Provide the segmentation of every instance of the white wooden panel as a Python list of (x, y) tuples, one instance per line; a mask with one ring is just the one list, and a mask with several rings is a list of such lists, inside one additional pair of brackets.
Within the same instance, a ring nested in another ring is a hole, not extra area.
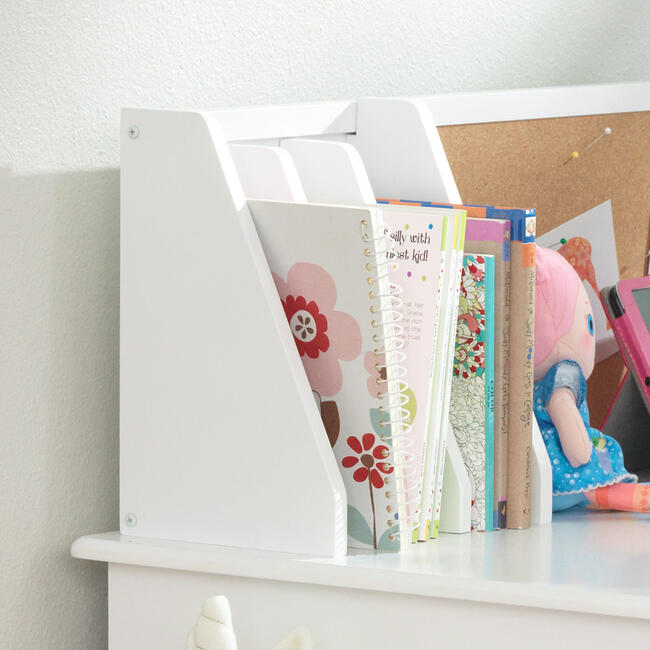
[(425, 103), (414, 99), (361, 98), (358, 102), (357, 131), (355, 136), (347, 138), (358, 149), (377, 197), (384, 198), (422, 200), (441, 202), (460, 203), (460, 196), (432, 116)]
[(312, 140), (313, 139), (285, 139), (280, 142), (282, 147), (287, 150), (293, 159), (309, 202), (331, 202), (357, 204), (371, 204), (375, 202), (375, 196), (359, 153), (353, 146), (345, 142)]
[(280, 138), (261, 138), (259, 139), (247, 139), (240, 141), (228, 141), (232, 144), (248, 144), (259, 145), (272, 146), (276, 147), (280, 146)]
[(279, 200), (301, 202), (306, 202), (306, 197), (295, 164), (288, 152), (277, 146), (273, 146), (246, 144), (231, 144), (230, 149), (246, 199)]
[(355, 132), (356, 124), (356, 102), (352, 100), (346, 101), (239, 108), (214, 111), (210, 114), (218, 119), (226, 141), (256, 140), (272, 138), (295, 137), (325, 134), (338, 134)]
[[(587, 115), (642, 111), (650, 110), (650, 82), (518, 89), (445, 94), (412, 98), (425, 103), (438, 126)], [(343, 134), (351, 134), (357, 131), (357, 102), (352, 100), (321, 103), (221, 109), (213, 112), (218, 118), (227, 141), (241, 141), (324, 135), (339, 137)]]
[(536, 119), (571, 116), (619, 113), (650, 110), (650, 82), (592, 85), (507, 90), (453, 94), (442, 94), (420, 98), (428, 105), (438, 126), (449, 125)]
[(471, 500), (472, 496), (471, 483), (451, 425), (449, 423), (447, 431), (446, 453), (443, 480), (443, 489), (440, 516), (440, 531), (448, 533), (468, 533), (471, 529)]
[[(609, 650), (613, 647), (622, 648), (645, 647), (648, 631), (647, 621), (581, 613), (429, 597), (405, 595), (397, 592), (378, 592), (206, 574), (110, 565), (109, 570), (109, 650), (181, 650), (205, 597), (224, 594), (229, 600), (239, 650), (268, 650), (298, 624), (309, 626), (318, 650), (430, 650), (434, 648), (480, 648), (486, 650), (521, 647), (531, 650), (548, 650), (552, 638), (556, 647), (569, 647), (573, 650)], [(556, 641), (567, 640), (566, 646)]]
[(533, 416), (532, 452), (531, 473), (531, 524), (536, 525), (549, 524), (552, 519), (552, 470), (550, 460), (535, 416)]
[(457, 600), (473, 600), (562, 611), (572, 611), (610, 616), (643, 618), (650, 621), (650, 562), (646, 561), (650, 544), (650, 528), (647, 517), (623, 512), (596, 512), (584, 508), (554, 514), (552, 526), (535, 526), (525, 530), (510, 530), (462, 535), (442, 534), (438, 540), (411, 545), (407, 554), (358, 551), (341, 558), (309, 557), (205, 545), (121, 537), (117, 532), (82, 537), (73, 544), (71, 552), (74, 557), (140, 566), (347, 588), (353, 590), (379, 591)]
[[(601, 513), (583, 509), (554, 514), (554, 525), (459, 536), (442, 534), (438, 540), (414, 545), (404, 554), (361, 552), (333, 559), (138, 538), (125, 538), (116, 532), (79, 538), (70, 549), (73, 557), (109, 562), (109, 611), (111, 650), (124, 650), (136, 647), (166, 649), (187, 633), (204, 598), (223, 593), (230, 598), (241, 647), (261, 648), (267, 641), (278, 639), (292, 627), (302, 622), (312, 627), (320, 648), (368, 647), (354, 642), (362, 632), (372, 648), (393, 647), (430, 648), (431, 635), (421, 626), (430, 620), (439, 625), (452, 648), (460, 628), (478, 636), (476, 647), (503, 648), (503, 636), (485, 634), (485, 629), (509, 629), (523, 621), (522, 633), (541, 625), (552, 634), (571, 633), (572, 647), (611, 647), (611, 634), (615, 631), (618, 647), (631, 647), (640, 632), (646, 635), (650, 618), (650, 563), (645, 562), (650, 544), (650, 530), (644, 517), (627, 513)], [(418, 621), (418, 626), (400, 618), (409, 646), (391, 645), (393, 639), (377, 621), (393, 621), (384, 607), (408, 616), (411, 611)], [(533, 647), (548, 647), (548, 634), (530, 638)], [(375, 625), (368, 628), (364, 622), (365, 612), (374, 616)], [(485, 624), (478, 624), (473, 617), (489, 611)], [(589, 637), (593, 624), (604, 638)], [(460, 622), (447, 618), (458, 614)], [(465, 626), (470, 615), (474, 624)]]
[[(120, 521), (123, 534), (255, 548), (331, 555), (346, 553), (346, 493), (250, 216), (230, 152), (216, 121), (196, 112), (126, 110), (122, 120), (121, 213), (120, 468)], [(135, 124), (138, 128), (138, 138), (126, 133)]]

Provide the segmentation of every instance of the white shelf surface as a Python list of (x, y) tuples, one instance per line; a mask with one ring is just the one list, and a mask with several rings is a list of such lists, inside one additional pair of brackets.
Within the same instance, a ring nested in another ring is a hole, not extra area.
[(528, 530), (458, 535), (444, 534), (436, 541), (414, 545), (411, 551), (401, 554), (377, 554), (359, 551), (342, 558), (322, 558), (121, 536), (116, 532), (81, 537), (72, 544), (73, 557), (111, 563), (310, 584), (440, 598), (456, 599), (642, 619), (650, 619), (650, 516), (579, 510), (555, 515), (552, 525), (538, 526)]

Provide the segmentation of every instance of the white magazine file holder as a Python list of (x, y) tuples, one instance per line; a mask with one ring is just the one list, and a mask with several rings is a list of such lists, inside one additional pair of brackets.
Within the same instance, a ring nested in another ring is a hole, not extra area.
[[(367, 99), (351, 102), (193, 113), (125, 109), (122, 118), (121, 472), (120, 517), (122, 534), (321, 555), (341, 555), (346, 551), (345, 491), (282, 312), (244, 198), (373, 203), (376, 195), (460, 203), (460, 197), (427, 103), (415, 99)], [(467, 532), (470, 520), (470, 483), (453, 435), (449, 435), (440, 526), (446, 532)], [(535, 427), (532, 454), (531, 515), (534, 524), (551, 522), (551, 469), (539, 431)]]
[(255, 231), (235, 165), (215, 114), (141, 110), (123, 111), (121, 186), (120, 474), (120, 531), (127, 535), (330, 556), (345, 554), (347, 546), (345, 490)]

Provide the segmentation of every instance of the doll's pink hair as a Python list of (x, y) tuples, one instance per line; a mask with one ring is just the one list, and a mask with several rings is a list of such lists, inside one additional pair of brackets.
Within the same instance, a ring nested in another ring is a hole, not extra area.
[(577, 274), (566, 259), (556, 251), (538, 246), (536, 250), (535, 333), (534, 362), (535, 366), (544, 361), (551, 352), (557, 341), (569, 331), (574, 321), (575, 306), (581, 281)]

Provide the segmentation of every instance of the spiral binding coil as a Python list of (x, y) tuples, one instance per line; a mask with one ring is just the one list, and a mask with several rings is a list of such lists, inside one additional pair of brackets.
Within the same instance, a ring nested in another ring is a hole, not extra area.
[[(374, 251), (370, 248), (364, 248), (364, 256), (374, 259), (374, 263), (366, 262), (366, 271), (376, 271), (376, 275), (368, 276), (369, 298), (377, 303), (371, 304), (370, 313), (381, 316), (370, 321), (373, 328), (383, 327), (383, 333), (373, 335), (373, 341), (384, 346), (373, 349), (375, 356), (383, 358), (384, 362), (374, 364), (381, 377), (376, 382), (386, 385), (387, 390), (378, 392), (378, 398), (383, 402), (378, 410), (391, 415), (390, 423), (391, 431), (390, 436), (381, 436), (382, 441), (390, 443), (393, 453), (392, 466), (395, 472), (396, 492), (401, 510), (408, 514), (400, 524), (404, 524), (410, 535), (419, 525), (419, 497), (417, 481), (409, 486), (417, 471), (412, 462), (416, 456), (407, 450), (414, 445), (409, 435), (412, 426), (407, 422), (411, 413), (404, 407), (410, 399), (405, 393), (409, 386), (403, 379), (407, 372), (402, 363), (406, 357), (403, 350), (405, 343), (402, 337), (405, 328), (399, 322), (403, 320), (401, 292), (402, 288), (389, 280), (391, 273), (398, 268), (394, 251), (395, 243), (390, 234), (390, 228), (386, 225), (381, 236), (368, 236), (368, 221), (361, 220), (362, 241), (373, 244)], [(382, 280), (388, 280), (388, 293), (379, 293)], [(399, 538), (401, 532), (395, 532), (390, 538)], [(386, 426), (383, 420), (379, 426)], [(388, 304), (382, 307), (382, 301)]]

